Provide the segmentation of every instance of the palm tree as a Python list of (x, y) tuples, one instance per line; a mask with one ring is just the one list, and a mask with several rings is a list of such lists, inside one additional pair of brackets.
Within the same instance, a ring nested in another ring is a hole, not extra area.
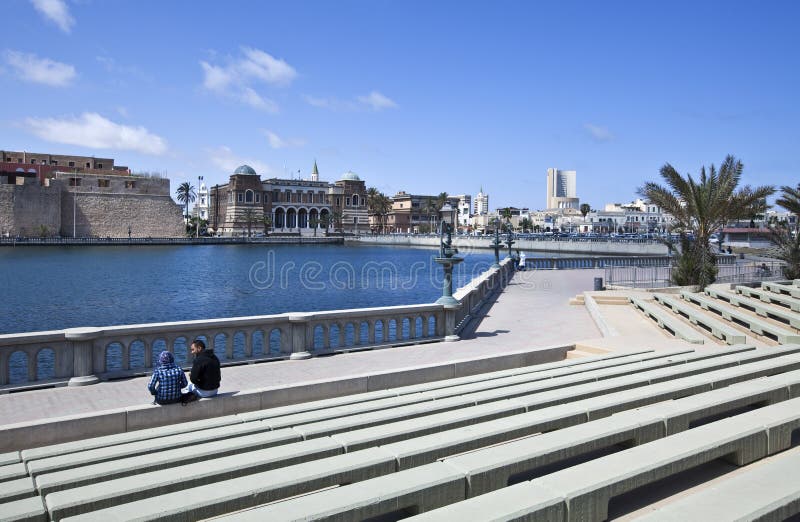
[(381, 193), (380, 196), (378, 206), (378, 210), (380, 214), (381, 218), (381, 229), (382, 233), (385, 233), (389, 214), (392, 210), (392, 199), (388, 197)]
[(320, 226), (324, 229), (326, 235), (327, 235), (329, 226), (331, 221), (329, 213), (325, 213), (320, 215), (319, 222)]
[(313, 216), (309, 218), (309, 226), (313, 227), (314, 233), (315, 238), (317, 234), (317, 228), (320, 224), (320, 220), (317, 216)]
[(265, 236), (267, 236), (269, 232), (269, 228), (271, 227), (272, 223), (272, 217), (268, 215), (264, 215), (261, 219), (261, 224), (262, 224), (264, 228), (264, 232)]
[(247, 237), (251, 237), (252, 224), (256, 222), (257, 218), (253, 209), (248, 208), (243, 211), (243, 219), (247, 227)]
[(179, 202), (185, 204), (185, 217), (188, 223), (189, 215), (189, 204), (196, 200), (196, 195), (195, 188), (188, 182), (183, 182), (176, 190), (176, 197)]
[(330, 222), (333, 224), (334, 228), (338, 228), (343, 238), (344, 234), (343, 219), (343, 214), (341, 210), (335, 210), (331, 213)]
[(425, 213), (428, 217), (428, 231), (434, 230), (433, 224), (435, 217), (438, 212), (439, 208), (434, 198), (429, 197), (426, 202), (424, 210)]
[(527, 230), (532, 229), (532, 223), (530, 219), (526, 217), (521, 220), (520, 225), (523, 233), (525, 233)]
[(800, 221), (800, 183), (796, 188), (785, 186), (781, 187), (781, 196), (776, 200), (777, 204), (794, 215), (796, 224), (794, 234), (785, 220), (770, 227), (771, 238), (777, 246), (777, 257), (787, 263), (783, 270), (783, 275), (788, 279), (800, 279), (800, 231), (798, 231), (798, 221)]
[[(718, 171), (713, 164), (708, 171), (702, 166), (698, 182), (689, 174), (684, 178), (668, 162), (659, 171), (667, 186), (648, 181), (638, 192), (641, 196), (673, 217), (672, 229), (681, 234), (681, 251), (676, 255), (677, 265), (673, 273), (673, 283), (680, 285), (696, 285), (703, 288), (714, 281), (717, 271), (715, 259), (710, 246), (710, 236), (729, 221), (746, 217), (763, 211), (766, 207), (766, 197), (774, 193), (774, 187), (768, 186), (738, 188), (743, 168), (742, 162), (730, 155), (725, 158)], [(689, 234), (694, 234), (694, 239), (690, 238)], [(675, 245), (668, 244), (672, 250)]]

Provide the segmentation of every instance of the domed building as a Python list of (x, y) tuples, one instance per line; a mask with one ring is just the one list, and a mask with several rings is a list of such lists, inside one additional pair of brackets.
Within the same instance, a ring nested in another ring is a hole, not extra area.
[(310, 179), (289, 179), (271, 178), (263, 180), (251, 166), (243, 165), (235, 169), (227, 184), (209, 187), (209, 225), (218, 235), (237, 236), (268, 233), (275, 235), (315, 235), (330, 232), (358, 233), (368, 231), (368, 221), (365, 182), (352, 172), (346, 172), (334, 184), (319, 180), (319, 171), (315, 160)]

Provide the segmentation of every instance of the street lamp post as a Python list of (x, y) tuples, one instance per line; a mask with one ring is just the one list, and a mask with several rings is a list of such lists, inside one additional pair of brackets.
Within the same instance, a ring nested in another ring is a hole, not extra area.
[(509, 222), (506, 229), (507, 235), (506, 243), (508, 247), (508, 255), (513, 261), (512, 250), (512, 246), (515, 242), (513, 238), (513, 229)]
[(495, 220), (494, 225), (494, 237), (493, 241), (491, 245), (494, 251), (495, 257), (495, 262), (491, 266), (491, 268), (496, 269), (500, 269), (499, 260), (499, 251), (503, 244), (499, 236), (499, 226), (500, 224), (498, 220)]
[(450, 342), (461, 339), (455, 333), (455, 312), (461, 307), (461, 303), (452, 296), (452, 276), (453, 266), (462, 262), (463, 258), (453, 256), (459, 251), (452, 244), (452, 237), (454, 217), (452, 208), (447, 202), (440, 211), (441, 215), (440, 230), (440, 250), (439, 257), (434, 258), (435, 262), (443, 266), (444, 274), (442, 295), (435, 303), (443, 305), (445, 312), (445, 322), (444, 327), (445, 341)]
[[(200, 222), (200, 209), (198, 209), (196, 204), (195, 208), (197, 209), (196, 215), (197, 213), (196, 230), (196, 238), (199, 238)], [(201, 184), (203, 180), (203, 176), (198, 176), (198, 201), (200, 198), (202, 193), (201, 188)]]

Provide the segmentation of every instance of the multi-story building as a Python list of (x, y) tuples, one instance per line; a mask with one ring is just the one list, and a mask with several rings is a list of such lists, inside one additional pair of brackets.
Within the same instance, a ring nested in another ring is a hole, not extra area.
[[(439, 213), (438, 196), (432, 195), (412, 195), (400, 190), (392, 199), (392, 209), (387, 218), (387, 231), (398, 233), (415, 233), (436, 231), (439, 220)], [(447, 201), (453, 208), (458, 205), (458, 197), (448, 197)]]
[(202, 220), (208, 220), (208, 207), (209, 203), (208, 194), (209, 196), (208, 189), (205, 182), (201, 181), (197, 191), (196, 202), (192, 212), (192, 217), (198, 217)]
[(472, 207), (471, 203), (472, 199), (470, 195), (459, 195), (454, 197), (458, 199), (457, 208), (457, 222), (460, 227), (469, 227), (472, 223), (471, 219), (472, 215), (471, 211)]
[(489, 212), (489, 196), (483, 192), (483, 188), (481, 186), (479, 193), (475, 197), (475, 203), (474, 214), (479, 216), (483, 215), (487, 215)]
[(546, 209), (564, 209), (566, 208), (579, 209), (579, 201), (576, 190), (576, 171), (559, 170), (554, 168), (547, 168), (547, 192)]
[(368, 220), (365, 183), (355, 173), (347, 172), (334, 183), (318, 181), (319, 173), (315, 162), (311, 180), (271, 178), (264, 180), (248, 165), (239, 166), (230, 177), (228, 184), (211, 186), (209, 193), (209, 227), (216, 233), (222, 235), (240, 235), (269, 228), (275, 233), (299, 234), (310, 235), (329, 229), (352, 233), (368, 231)]

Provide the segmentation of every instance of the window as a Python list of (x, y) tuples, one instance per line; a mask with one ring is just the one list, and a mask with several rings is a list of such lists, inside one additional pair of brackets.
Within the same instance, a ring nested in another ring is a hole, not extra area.
[(125, 188), (131, 189), (135, 188), (135, 181), (129, 180), (127, 181), (125, 181)]
[(353, 206), (359, 206), (359, 196), (357, 195), (353, 195), (352, 200), (352, 202)]
[(50, 162), (50, 166), (51, 165), (57, 166), (58, 165), (58, 161), (55, 160), (51, 160)]
[(98, 187), (103, 188), (108, 188), (110, 185), (110, 180), (106, 179), (98, 179)]
[(341, 201), (340, 197), (337, 197), (336, 200), (336, 206), (340, 206), (341, 205)]
[(103, 164), (102, 163), (98, 163), (97, 166), (98, 169), (102, 169), (103, 168)]
[(71, 167), (75, 167), (75, 163), (74, 161), (70, 161), (69, 163), (68, 161), (68, 166)]
[(351, 206), (351, 199), (348, 195), (346, 198), (346, 206)]
[(36, 162), (36, 161), (35, 159), (31, 159), (30, 163), (33, 164), (37, 163)]
[[(23, 163), (23, 159), (21, 158), (17, 158), (17, 163)], [(7, 158), (7, 161), (11, 162), (11, 158)]]
[(81, 178), (73, 177), (71, 178), (69, 178), (69, 186), (80, 186), (81, 184)]
[(252, 203), (254, 199), (254, 194), (252, 190), (247, 190), (245, 193), (245, 202)]
[(243, 203), (243, 194), (241, 193), (237, 193), (237, 202), (241, 203), (242, 201)]
[(228, 202), (231, 203), (233, 202), (233, 194), (234, 193), (230, 192), (227, 194), (229, 195)]
[(260, 195), (261, 194), (257, 193), (255, 195), (255, 203), (260, 203)]
[(91, 164), (90, 162), (86, 162), (85, 165), (86, 168), (91, 168)]

